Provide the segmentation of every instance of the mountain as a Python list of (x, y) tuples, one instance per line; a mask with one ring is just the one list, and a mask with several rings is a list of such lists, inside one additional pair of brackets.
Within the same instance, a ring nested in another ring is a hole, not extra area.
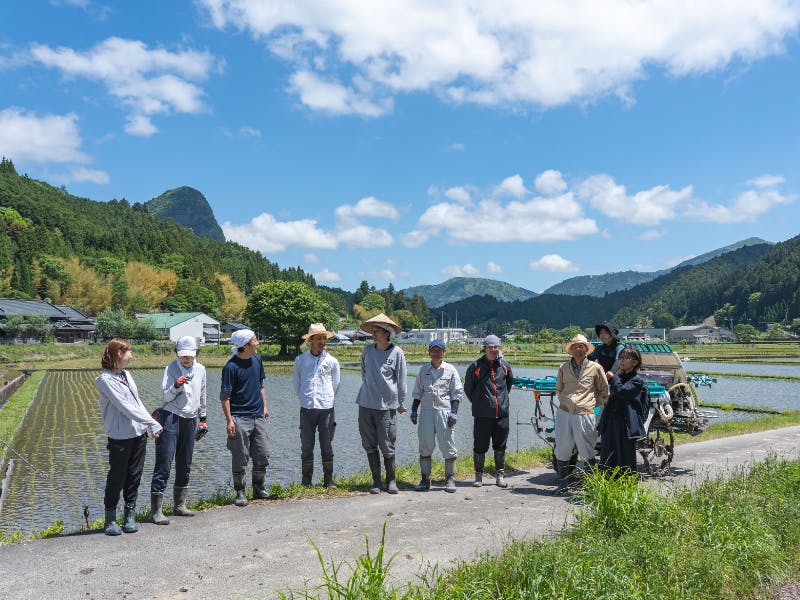
[(177, 223), (192, 230), (195, 234), (213, 239), (225, 243), (225, 237), (222, 230), (216, 220), (209, 204), (201, 192), (188, 186), (183, 186), (165, 192), (159, 196), (143, 204), (151, 214), (160, 219), (172, 219)]
[(537, 293), (500, 281), (480, 278), (455, 277), (435, 285), (424, 285), (412, 287), (402, 290), (407, 299), (417, 295), (423, 297), (429, 307), (434, 308), (451, 303), (476, 295), (490, 296), (498, 300), (511, 302), (535, 297)]
[(629, 289), (637, 285), (651, 281), (662, 275), (683, 267), (701, 264), (726, 253), (737, 250), (742, 247), (770, 243), (760, 238), (752, 237), (745, 240), (740, 241), (686, 260), (671, 268), (653, 272), (642, 272), (634, 271), (612, 272), (599, 275), (591, 275), (572, 277), (552, 286), (544, 291), (545, 294), (573, 295), (585, 295), (601, 297), (612, 292)]
[(638, 321), (672, 321), (676, 324), (690, 324), (698, 322), (726, 306), (735, 322), (787, 321), (800, 316), (800, 236), (779, 244), (765, 244), (747, 245), (697, 265), (686, 265), (627, 290), (612, 292), (602, 297), (544, 294), (519, 302), (500, 302), (489, 296), (476, 296), (438, 307), (446, 314), (459, 314), (459, 322), (466, 326), (488, 324), (497, 331), (515, 321), (526, 320), (534, 331), (543, 328), (562, 328), (572, 325), (588, 326), (610, 319), (622, 326), (631, 326)]

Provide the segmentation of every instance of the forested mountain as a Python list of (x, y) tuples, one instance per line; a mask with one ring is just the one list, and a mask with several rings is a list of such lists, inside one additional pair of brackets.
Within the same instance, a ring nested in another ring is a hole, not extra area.
[(510, 301), (525, 300), (536, 296), (536, 293), (504, 282), (490, 279), (480, 278), (454, 277), (436, 285), (424, 285), (412, 287), (402, 290), (406, 297), (410, 298), (416, 295), (423, 297), (429, 307), (433, 308), (458, 301), (476, 295), (490, 296), (500, 301)]
[(550, 287), (543, 293), (550, 294), (603, 296), (608, 293), (628, 289), (645, 282), (651, 281), (662, 275), (683, 267), (701, 264), (723, 254), (737, 250), (742, 247), (770, 243), (760, 238), (753, 237), (740, 241), (686, 260), (671, 268), (652, 272), (627, 271), (606, 273), (601, 275), (591, 275), (572, 277)]
[(142, 203), (129, 204), (125, 199), (100, 202), (73, 196), (66, 191), (16, 173), (12, 161), (4, 159), (0, 168), (0, 296), (47, 298), (55, 302), (69, 303), (91, 314), (110, 306), (139, 311), (157, 310), (201, 310), (222, 316), (228, 311), (241, 312), (245, 295), (259, 282), (281, 279), (315, 284), (313, 277), (299, 268), (282, 269), (256, 252), (232, 242), (222, 242), (198, 235), (170, 219), (161, 220), (153, 216)]
[(748, 245), (698, 265), (690, 265), (678, 268), (649, 282), (600, 297), (544, 294), (522, 302), (499, 302), (487, 296), (477, 296), (443, 306), (438, 309), (452, 315), (458, 312), (460, 322), (468, 326), (491, 322), (509, 325), (515, 322), (526, 322), (532, 331), (544, 328), (562, 328), (571, 325), (586, 327), (610, 318), (623, 327), (632, 325), (666, 327), (695, 323), (719, 311), (738, 322), (747, 321), (756, 324), (766, 321), (787, 320), (800, 316), (800, 236), (779, 244)]
[(166, 192), (144, 204), (150, 213), (160, 219), (171, 219), (179, 224), (189, 228), (196, 234), (200, 236), (205, 236), (221, 242), (225, 241), (224, 233), (218, 223), (208, 202), (201, 192), (191, 187), (183, 186)]

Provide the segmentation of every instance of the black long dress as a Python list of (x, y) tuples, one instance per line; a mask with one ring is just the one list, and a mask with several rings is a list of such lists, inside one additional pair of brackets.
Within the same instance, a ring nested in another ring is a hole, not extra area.
[(616, 373), (609, 383), (610, 395), (597, 427), (601, 436), (600, 455), (601, 466), (609, 470), (619, 467), (636, 473), (636, 440), (646, 435), (640, 409), (643, 395), (646, 391), (643, 380), (636, 370), (626, 374)]

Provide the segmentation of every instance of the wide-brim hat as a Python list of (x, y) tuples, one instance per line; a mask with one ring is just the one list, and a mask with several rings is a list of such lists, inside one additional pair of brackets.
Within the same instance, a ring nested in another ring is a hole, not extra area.
[(607, 329), (614, 339), (618, 339), (619, 334), (619, 330), (617, 326), (610, 322), (603, 322), (595, 325), (595, 332), (599, 337), (601, 329)]
[(594, 345), (590, 343), (586, 337), (582, 334), (577, 334), (566, 344), (564, 348), (565, 352), (569, 353), (574, 346), (579, 345), (583, 345), (586, 349), (587, 354), (592, 353), (595, 349)]
[(373, 335), (375, 328), (380, 328), (398, 334), (402, 331), (402, 327), (396, 323), (386, 315), (381, 313), (363, 322), (360, 326), (362, 330)]
[(326, 335), (326, 339), (332, 338), (336, 333), (327, 330), (324, 324), (320, 323), (312, 323), (308, 329), (308, 333), (302, 336), (303, 341), (313, 336), (322, 334)]

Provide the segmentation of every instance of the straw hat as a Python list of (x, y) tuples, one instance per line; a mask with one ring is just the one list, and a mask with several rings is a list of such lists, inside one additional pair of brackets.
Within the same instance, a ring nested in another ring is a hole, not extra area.
[(594, 345), (590, 343), (586, 337), (582, 334), (578, 334), (569, 341), (565, 346), (565, 352), (570, 353), (573, 346), (577, 345), (581, 345), (585, 346), (587, 354), (592, 353), (595, 349)]
[(326, 339), (330, 339), (335, 335), (334, 332), (327, 331), (325, 325), (321, 323), (312, 323), (308, 329), (308, 333), (302, 336), (302, 340), (306, 340), (310, 337), (315, 335), (324, 334), (326, 335)]
[(400, 326), (383, 313), (381, 313), (363, 322), (360, 326), (360, 328), (368, 333), (373, 334), (376, 328), (380, 328), (398, 334), (402, 331), (402, 327)]

